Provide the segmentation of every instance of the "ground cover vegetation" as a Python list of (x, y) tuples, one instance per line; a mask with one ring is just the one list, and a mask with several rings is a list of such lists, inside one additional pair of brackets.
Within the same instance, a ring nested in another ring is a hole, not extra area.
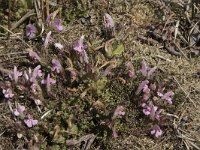
[(140, 1), (118, 0), (109, 1), (99, 0), (94, 1), (90, 0), (53, 0), (12, 0), (4, 1), (0, 0), (0, 83), (0, 110), (1, 114), (0, 121), (0, 149), (4, 150), (24, 149), (33, 150), (42, 149), (47, 150), (80, 149), (84, 150), (95, 149), (119, 149), (200, 149), (200, 104), (199, 100), (200, 96), (200, 58), (199, 5), (198, 1), (161, 1), (163, 0), (153, 1), (144, 0)]

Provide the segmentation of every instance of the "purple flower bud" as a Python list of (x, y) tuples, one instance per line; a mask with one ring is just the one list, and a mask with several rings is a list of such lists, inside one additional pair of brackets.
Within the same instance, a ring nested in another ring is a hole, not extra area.
[(62, 67), (59, 60), (53, 59), (52, 60), (52, 65), (53, 65), (51, 69), (51, 70), (56, 72), (59, 73), (61, 72), (62, 68)]
[(73, 45), (73, 50), (74, 50), (80, 54), (81, 58), (81, 62), (85, 62), (87, 65), (89, 63), (89, 59), (87, 54), (85, 50), (85, 46), (86, 47), (83, 42), (84, 38), (84, 35), (82, 35), (79, 40), (75, 41)]
[(63, 29), (62, 23), (61, 19), (57, 18), (53, 18), (53, 14), (52, 13), (47, 17), (46, 21), (48, 25), (52, 27), (58, 31), (62, 31)]
[[(142, 81), (142, 82), (139, 86), (136, 92), (136, 95), (140, 94), (141, 91), (145, 88), (146, 88), (146, 91), (149, 83), (149, 81), (147, 80), (144, 81)], [(145, 91), (145, 90), (144, 89), (144, 91)]]
[(3, 91), (2, 91), (4, 95), (5, 98), (11, 98), (15, 95), (11, 92), (13, 91), (9, 88), (5, 90), (4, 88)]
[(27, 82), (28, 81), (30, 80), (32, 75), (32, 71), (30, 67), (28, 70), (28, 74), (26, 70), (24, 72), (24, 74), (23, 74)]
[(148, 79), (151, 75), (152, 77), (152, 75), (155, 71), (157, 68), (157, 67), (150, 68), (143, 59), (142, 64), (142, 68), (140, 70), (143, 76), (147, 77)]
[(44, 41), (44, 47), (47, 48), (49, 41), (51, 37), (50, 37), (52, 32), (50, 30), (47, 34), (47, 35)]
[(125, 115), (124, 107), (122, 106), (117, 106), (117, 107), (114, 112), (112, 119), (114, 119), (118, 117), (120, 118), (121, 117)]
[(42, 75), (41, 66), (39, 65), (36, 67), (35, 67), (32, 73), (30, 80), (32, 82), (36, 82), (36, 78), (38, 77), (42, 77), (43, 73)]
[(146, 101), (150, 98), (151, 94), (150, 96), (150, 93), (144, 93), (143, 96), (143, 100)]
[(115, 27), (114, 26), (114, 22), (112, 18), (109, 14), (105, 13), (104, 18), (104, 27), (108, 29)]
[(161, 96), (161, 99), (165, 100), (170, 104), (172, 104), (172, 97), (174, 94), (174, 92), (170, 91), (164, 94), (158, 91), (157, 93), (160, 98)]
[(162, 131), (158, 125), (154, 125), (152, 128), (151, 133), (150, 131), (151, 135), (152, 135), (156, 137), (157, 138), (161, 136), (162, 135)]
[(158, 108), (159, 107), (153, 105), (153, 104), (149, 107), (151, 107), (150, 117), (153, 121), (155, 119), (155, 115)]
[(62, 19), (55, 18), (53, 23), (52, 26), (58, 31), (62, 31), (63, 29), (63, 27), (61, 23), (62, 23), (61, 20)]
[(17, 67), (15, 66), (14, 65), (14, 69), (13, 73), (9, 74), (9, 77), (17, 83), (18, 81), (18, 79), (21, 75), (22, 77), (22, 72), (17, 71)]
[(28, 117), (28, 118), (24, 120), (24, 123), (30, 128), (38, 124), (38, 120), (33, 119), (29, 114)]
[(29, 56), (34, 59), (40, 61), (41, 59), (36, 52), (32, 51), (29, 51)]
[(115, 125), (113, 128), (112, 126), (112, 136), (115, 138), (119, 137), (118, 136)]
[(47, 24), (49, 24), (50, 25), (52, 21), (53, 14), (52, 13), (48, 15), (46, 20)]
[(85, 47), (83, 43), (84, 37), (84, 35), (82, 35), (79, 40), (75, 41), (73, 45), (73, 49), (78, 52), (80, 53), (83, 52)]
[(135, 77), (135, 72), (129, 70), (128, 73), (128, 77), (131, 78)]
[(34, 83), (32, 83), (31, 87), (30, 87), (33, 93), (36, 93), (37, 91), (37, 85)]
[(14, 112), (13, 112), (15, 116), (18, 116), (23, 115), (24, 110), (25, 112), (25, 107), (21, 105), (20, 105), (18, 102), (17, 107)]
[(146, 105), (148, 104), (144, 103), (142, 105), (143, 109), (143, 113), (148, 116), (150, 116), (150, 119), (155, 120), (155, 119), (160, 120), (160, 114), (163, 110), (164, 109), (159, 109), (158, 111), (158, 107), (152, 104)]
[(151, 107), (149, 106), (145, 103), (142, 104), (143, 109), (143, 113), (147, 116), (150, 115), (151, 111)]
[(36, 37), (37, 30), (35, 26), (32, 24), (28, 24), (26, 27), (26, 36), (30, 39), (32, 39)]
[(126, 65), (128, 72), (128, 77), (130, 78), (132, 78), (136, 77), (134, 67), (132, 63), (130, 62), (129, 61)]
[(144, 84), (143, 91), (145, 93), (149, 93), (150, 91), (150, 90), (147, 84), (145, 86)]
[(82, 60), (82, 61), (86, 63), (87, 65), (89, 63), (89, 59), (87, 54), (85, 50), (83, 50), (82, 54), (81, 52)]
[(42, 84), (46, 84), (47, 90), (49, 93), (50, 91), (50, 87), (51, 85), (56, 83), (56, 80), (55, 80), (49, 77), (51, 76), (48, 74), (46, 80), (42, 80), (41, 82)]

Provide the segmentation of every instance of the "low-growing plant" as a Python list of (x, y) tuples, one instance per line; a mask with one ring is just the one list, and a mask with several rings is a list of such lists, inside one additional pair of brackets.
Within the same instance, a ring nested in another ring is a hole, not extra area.
[[(135, 97), (140, 100), (138, 103), (137, 107), (151, 126), (149, 133), (154, 137), (158, 138), (163, 134), (162, 125), (167, 116), (163, 113), (165, 110), (163, 106), (173, 105), (173, 100), (172, 98), (174, 94), (171, 89), (167, 89), (165, 86), (158, 83), (156, 79), (158, 70), (158, 66), (150, 68), (145, 61), (141, 59), (141, 69), (136, 70), (137, 66), (133, 65), (138, 63), (127, 60), (127, 62), (123, 62), (119, 59), (125, 50), (124, 44), (119, 40), (115, 49), (107, 44), (113, 44), (109, 41), (113, 34), (115, 29), (115, 25), (114, 21), (110, 15), (106, 13), (103, 18), (103, 24), (106, 34), (106, 38), (103, 59), (100, 64), (96, 59), (93, 59), (95, 54), (91, 54), (85, 41), (87, 40), (87, 35), (78, 36), (71, 45), (71, 49), (66, 52), (62, 50), (62, 56), (52, 57), (44, 63), (42, 61), (43, 59), (37, 51), (29, 50), (28, 53), (29, 59), (33, 61), (33, 66), (21, 68), (14, 66), (14, 70), (9, 74), (11, 85), (9, 86), (2, 86), (2, 92), (7, 101), (11, 101), (20, 94), (16, 87), (23, 87), (22, 93), (34, 101), (35, 107), (39, 108), (43, 105), (43, 100), (50, 97), (53, 99), (53, 94), (57, 94), (54, 90), (59, 83), (57, 82), (67, 82), (66, 89), (70, 89), (72, 92), (81, 90), (82, 93), (75, 97), (71, 107), (78, 108), (80, 112), (84, 112), (86, 110), (88, 116), (92, 117), (93, 125), (87, 125), (91, 127), (96, 124), (104, 130), (112, 133), (112, 137), (118, 138), (117, 121), (127, 115), (125, 104), (117, 102), (112, 102), (115, 108), (111, 110), (108, 105), (100, 101), (99, 99), (104, 98), (105, 95), (113, 94), (109, 89), (109, 87), (116, 79), (123, 83), (118, 86), (123, 86), (127, 83), (132, 82), (134, 86), (138, 83), (137, 87), (133, 87), (134, 91), (133, 92)], [(59, 50), (67, 49), (60, 43), (54, 42), (52, 35), (55, 33), (50, 30), (52, 29), (61, 33), (63, 28), (61, 19), (59, 19), (52, 13), (46, 18), (47, 32), (45, 39), (43, 37), (43, 46), (46, 50), (50, 44)], [(28, 112), (29, 106), (25, 106), (21, 105), (21, 102), (18, 102), (12, 114), (24, 123), (29, 128), (31, 128), (41, 124), (43, 120), (32, 116), (35, 114), (29, 114)], [(26, 35), (29, 40), (36, 38), (37, 30), (33, 24), (28, 24), (26, 28)], [(54, 113), (59, 116), (59, 113), (66, 113), (63, 115), (69, 115), (68, 108), (66, 106), (66, 110), (62, 109)], [(71, 128), (69, 132), (73, 131), (72, 119), (66, 123), (57, 123), (60, 124), (67, 124), (67, 128)], [(75, 129), (78, 134), (78, 126), (74, 125)], [(88, 95), (87, 99), (83, 102), (81, 101)], [(55, 141), (56, 134), (55, 132), (53, 138)], [(80, 90), (78, 86), (85, 87)], [(82, 106), (79, 104), (87, 104), (87, 106)], [(124, 72), (117, 72), (121, 69)], [(108, 100), (112, 96), (108, 96)], [(78, 120), (81, 124), (82, 120)], [(125, 120), (122, 124), (126, 124)], [(101, 111), (98, 111), (99, 107)], [(92, 131), (89, 128), (88, 131)], [(107, 105), (108, 111), (106, 108)]]

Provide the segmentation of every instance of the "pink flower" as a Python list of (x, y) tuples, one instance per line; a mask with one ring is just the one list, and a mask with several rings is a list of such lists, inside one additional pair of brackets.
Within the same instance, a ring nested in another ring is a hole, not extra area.
[(113, 128), (112, 126), (112, 134), (113, 138), (117, 138), (118, 136), (115, 125)]
[(52, 13), (48, 15), (46, 21), (49, 26), (52, 22), (52, 20), (53, 14)]
[(149, 81), (147, 80), (145, 80), (143, 81), (142, 82), (139, 86), (136, 92), (136, 95), (140, 94), (140, 93), (143, 89), (143, 92), (147, 91), (146, 92), (148, 91), (148, 87)]
[(84, 38), (84, 35), (82, 35), (79, 40), (75, 41), (73, 45), (73, 49), (80, 54), (81, 58), (81, 61), (87, 63), (88, 64), (89, 63), (89, 59), (87, 54), (85, 50), (85, 46), (83, 42)]
[(28, 24), (26, 27), (26, 36), (30, 39), (32, 39), (36, 37), (37, 30), (35, 26), (32, 24)]
[(35, 67), (31, 75), (30, 81), (32, 82), (36, 82), (36, 78), (38, 77), (42, 77), (43, 73), (42, 75), (41, 66), (39, 65)]
[(135, 72), (133, 64), (130, 62), (129, 61), (126, 65), (126, 66), (128, 70), (128, 77), (130, 78), (134, 78), (135, 76)]
[(143, 88), (143, 92), (145, 93), (149, 93), (150, 91), (150, 90), (147, 84), (145, 84)]
[(157, 93), (160, 98), (161, 96), (161, 99), (165, 100), (170, 104), (172, 104), (172, 97), (174, 94), (174, 92), (170, 91), (164, 94), (158, 91)]
[(158, 107), (152, 104), (146, 105), (148, 104), (144, 103), (142, 104), (143, 110), (143, 112), (146, 116), (150, 116), (150, 119), (155, 120), (155, 119), (160, 120), (160, 113), (164, 110), (160, 109), (158, 111)]
[(46, 21), (48, 25), (52, 27), (58, 31), (62, 31), (63, 29), (62, 23), (61, 19), (57, 18), (53, 18), (53, 14), (52, 13), (47, 17)]
[(84, 37), (84, 35), (82, 35), (79, 40), (75, 41), (73, 45), (73, 49), (78, 52), (81, 53), (83, 52), (85, 47), (83, 43)]
[(13, 78), (16, 83), (18, 82), (18, 79), (21, 75), (22, 77), (22, 72), (17, 71), (17, 67), (15, 66), (14, 65), (14, 69), (13, 73), (9, 74), (9, 76), (13, 81)]
[(51, 33), (53, 32), (49, 31), (47, 34), (45, 39), (44, 40), (44, 47), (47, 48), (49, 41), (51, 37)]
[(53, 23), (52, 26), (58, 31), (62, 31), (63, 29), (62, 23), (61, 19), (55, 18)]
[(28, 74), (26, 70), (24, 72), (24, 74), (23, 74), (27, 82), (28, 81), (29, 81), (32, 75), (32, 71), (30, 67), (28, 70)]
[(142, 64), (142, 68), (140, 70), (143, 76), (148, 77), (148, 78), (154, 73), (157, 68), (157, 67), (150, 68), (143, 59)]
[(40, 61), (41, 59), (36, 52), (35, 52), (31, 50), (29, 52), (29, 56), (34, 59)]
[(83, 50), (82, 54), (81, 52), (82, 60), (82, 61), (86, 63), (87, 65), (89, 63), (89, 59), (87, 54), (85, 50)]
[(31, 87), (30, 87), (33, 93), (36, 93), (37, 91), (37, 85), (34, 83), (32, 83)]
[(147, 116), (150, 115), (151, 111), (151, 107), (149, 106), (145, 103), (142, 104), (143, 109), (143, 113)]
[(104, 27), (108, 29), (111, 28), (115, 27), (114, 26), (114, 22), (112, 18), (109, 14), (105, 13), (104, 18)]
[(4, 88), (3, 91), (2, 91), (4, 95), (5, 98), (11, 98), (15, 95), (11, 92), (13, 91), (9, 88), (5, 90)]
[(38, 120), (33, 119), (29, 114), (28, 117), (28, 118), (24, 120), (24, 123), (30, 128), (38, 124)]
[(52, 65), (53, 65), (51, 69), (51, 70), (56, 72), (59, 73), (61, 72), (62, 68), (62, 67), (59, 60), (53, 59), (52, 60)]
[(114, 112), (112, 119), (114, 119), (118, 117), (120, 118), (121, 117), (125, 115), (124, 107), (122, 106), (117, 106), (117, 107)]
[(49, 93), (50, 91), (50, 87), (51, 85), (56, 83), (56, 80), (55, 80), (51, 78), (50, 79), (50, 75), (48, 73), (47, 78), (46, 80), (42, 80), (41, 82), (42, 84), (46, 84), (47, 90)]
[(151, 135), (152, 135), (156, 137), (157, 138), (161, 136), (162, 135), (162, 131), (158, 125), (154, 125), (152, 128), (151, 133), (150, 131)]
[(150, 96), (150, 93), (144, 93), (143, 96), (143, 100), (146, 101), (150, 98), (151, 94)]
[(160, 120), (160, 114), (163, 110), (164, 109), (159, 109), (158, 111), (158, 107), (153, 105), (152, 104), (150, 115), (150, 119), (155, 120), (155, 119)]
[(115, 64), (111, 64), (105, 69), (104, 74), (104, 76), (107, 76), (110, 75), (108, 76), (112, 75), (112, 69), (113, 69), (117, 66)]
[(23, 115), (24, 110), (25, 112), (25, 107), (21, 105), (20, 105), (18, 102), (17, 107), (14, 112), (13, 112), (15, 116), (18, 116)]

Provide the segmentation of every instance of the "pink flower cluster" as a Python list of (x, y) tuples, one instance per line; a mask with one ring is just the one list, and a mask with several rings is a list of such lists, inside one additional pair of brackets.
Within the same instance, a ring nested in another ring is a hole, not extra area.
[[(38, 88), (40, 85), (40, 80), (41, 82), (41, 84), (45, 84), (47, 89), (47, 92), (50, 92), (50, 89), (51, 85), (56, 83), (56, 80), (52, 79), (48, 73), (46, 79), (41, 80), (42, 77), (43, 79), (44, 75), (42, 71), (41, 65), (39, 65), (32, 69), (30, 68), (27, 69), (29, 70), (24, 70), (23, 72), (19, 71), (18, 70), (16, 66), (14, 66), (14, 69), (9, 75), (10, 78), (13, 82), (12, 81), (10, 86), (10, 84), (6, 86), (2, 89), (2, 93), (3, 93), (5, 98), (8, 99), (12, 98), (14, 95), (12, 88), (14, 86), (20, 87), (24, 87), (24, 89), (31, 89), (32, 93), (28, 93), (32, 95), (29, 96), (34, 99), (36, 106), (41, 105), (41, 101), (38, 98)], [(38, 120), (34, 119), (33, 118), (31, 115), (27, 115), (26, 119), (24, 114), (25, 108), (26, 107), (18, 103), (15, 110), (13, 111), (13, 115), (17, 116), (15, 117), (20, 117), (27, 126), (28, 127), (32, 127), (38, 124)], [(56, 59), (52, 59), (52, 69), (51, 67), (52, 72), (59, 73), (61, 72), (62, 68), (60, 61)], [(40, 57), (35, 52), (31, 51), (29, 52), (29, 56), (37, 60), (40, 60)], [(15, 84), (12, 85), (12, 83), (13, 83)]]
[(13, 112), (13, 113), (17, 118), (18, 116), (22, 118), (27, 127), (31, 128), (32, 127), (38, 124), (38, 120), (32, 118), (32, 116), (28, 115), (27, 114), (27, 119), (24, 119), (24, 116), (25, 106), (21, 105), (18, 103), (16, 108)]
[[(156, 70), (157, 67), (150, 68), (143, 59), (142, 63), (142, 67), (141, 67), (140, 71), (142, 74), (146, 79), (140, 83), (140, 84), (137, 89), (135, 94), (137, 95), (141, 94), (143, 98), (142, 99), (141, 103), (142, 109), (143, 114), (149, 117), (152, 121), (160, 123), (162, 116), (163, 115), (161, 115), (164, 110), (160, 108), (157, 105), (156, 99), (157, 100), (165, 100), (167, 103), (172, 104), (172, 96), (175, 94), (171, 91), (167, 91), (169, 92), (164, 93), (165, 88), (159, 88), (157, 89), (155, 84), (150, 84), (149, 78), (150, 79), (153, 75), (153, 74)], [(161, 136), (162, 135), (162, 131), (159, 126), (159, 125), (156, 124), (151, 130), (150, 134), (154, 136), (157, 138)], [(156, 97), (157, 96), (159, 97)]]

